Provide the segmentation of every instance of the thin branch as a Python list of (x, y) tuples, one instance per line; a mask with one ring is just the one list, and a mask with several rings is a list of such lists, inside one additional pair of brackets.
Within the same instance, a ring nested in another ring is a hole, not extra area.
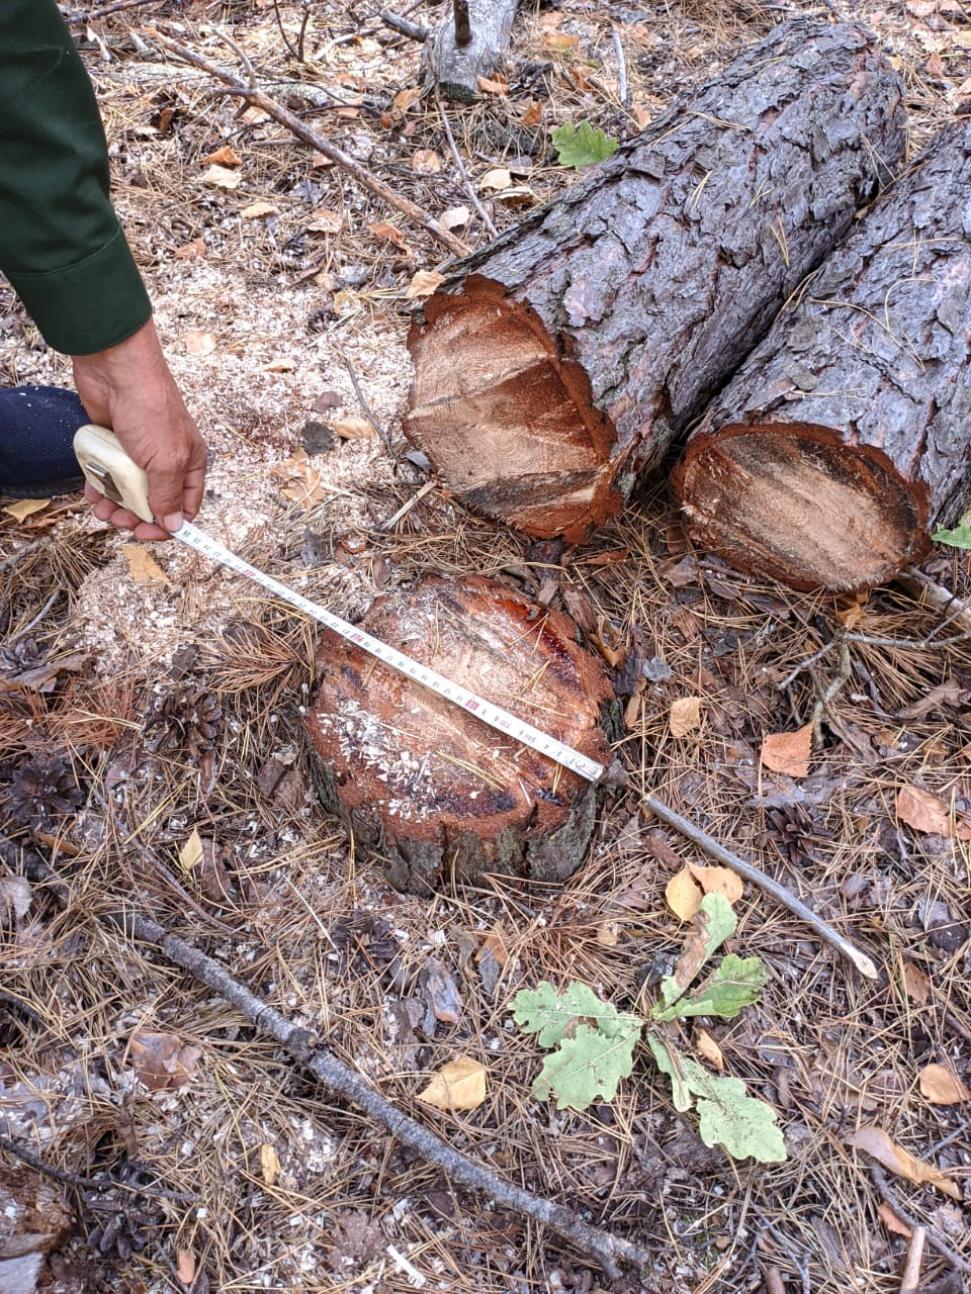
[(395, 457), (395, 453), (390, 435), (386, 429), (376, 417), (359, 382), (354, 366), (348, 356), (339, 348), (334, 346), (349, 376), (359, 403), (368, 421), (385, 446), (390, 456)]
[(206, 72), (229, 87), (231, 92), (246, 98), (292, 132), (297, 137), (349, 173), (366, 189), (422, 227), (458, 256), (466, 255), (470, 249), (429, 214), (409, 199), (397, 193), (348, 154), (258, 88), (246, 86), (232, 73), (154, 29), (151, 34), (163, 47), (185, 62)]
[(636, 1244), (613, 1236), (583, 1221), (573, 1210), (535, 1195), (501, 1177), (482, 1164), (462, 1154), (388, 1101), (363, 1077), (314, 1040), (306, 1030), (298, 1027), (254, 994), (213, 959), (147, 917), (126, 912), (113, 918), (126, 932), (157, 949), (169, 962), (182, 968), (237, 1009), (256, 1028), (271, 1037), (330, 1091), (355, 1103), (403, 1144), (412, 1148), (456, 1182), (494, 1199), (500, 1206), (515, 1211), (547, 1227), (596, 1260), (613, 1279), (620, 1275), (622, 1265), (643, 1269), (654, 1260), (651, 1252)]
[(971, 607), (951, 591), (916, 568), (911, 568), (896, 575), (895, 583), (919, 604), (926, 604), (944, 615), (946, 624), (965, 629), (971, 630)]
[(436, 92), (436, 100), (439, 112), (452, 155), (461, 176), (463, 184), (476, 210), (492, 238), (497, 235), (497, 230), (490, 216), (480, 200), (471, 181), (463, 160), (460, 154), (443, 104), (439, 95)]
[(0, 1148), (44, 1175), (63, 1184), (80, 1189), (103, 1191), (115, 1188), (128, 1191), (133, 1194), (185, 1203), (196, 1201), (197, 1196), (119, 1181), (112, 1178), (92, 1178), (72, 1173), (51, 1165), (27, 1147), (0, 1134)]
[(772, 896), (813, 930), (817, 935), (847, 959), (867, 978), (876, 980), (879, 976), (877, 968), (871, 959), (779, 882), (729, 850), (698, 826), (652, 795), (643, 795), (640, 801), (662, 821), (705, 852)]
[(890, 1186), (883, 1169), (875, 1165), (871, 1165), (871, 1175), (879, 1193), (884, 1201), (905, 1224), (915, 1230), (922, 1227), (926, 1230), (926, 1243), (956, 1269), (971, 1276), (971, 1264), (948, 1245), (933, 1227), (927, 1227), (922, 1223), (903, 1206)]
[(921, 650), (925, 650), (931, 648), (948, 646), (967, 641), (971, 638), (971, 630), (945, 638), (934, 638), (933, 633), (924, 639), (918, 640), (874, 637), (864, 634), (845, 633), (842, 639), (846, 642), (853, 642), (880, 647)]
[(927, 1230), (925, 1226), (921, 1225), (912, 1229), (906, 1261), (901, 1277), (900, 1294), (919, 1294), (922, 1263), (925, 1244), (927, 1237)]
[(291, 57), (302, 63), (303, 59), (297, 48), (291, 42), (284, 27), (279, 6), (279, 0), (273, 0), (273, 7), (277, 25), (285, 46)]
[(419, 43), (425, 43), (431, 34), (428, 28), (412, 22), (389, 10), (381, 10), (378, 16), (384, 24), (393, 30)]
[(117, 0), (117, 2), (94, 9), (74, 12), (66, 15), (66, 21), (71, 25), (79, 24), (110, 15), (116, 12), (144, 7), (150, 4), (159, 3), (161, 0)]
[(618, 97), (622, 105), (627, 109), (630, 97), (627, 78), (625, 56), (622, 41), (618, 27), (613, 24), (612, 29), (612, 39), (618, 66)]

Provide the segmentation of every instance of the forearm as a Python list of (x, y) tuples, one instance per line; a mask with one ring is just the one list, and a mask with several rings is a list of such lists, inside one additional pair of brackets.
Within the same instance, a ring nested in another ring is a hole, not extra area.
[(51, 347), (76, 356), (103, 351), (135, 333), (149, 319), (152, 307), (109, 199), (107, 148), (90, 81), (53, 0), (0, 0), (0, 265)]

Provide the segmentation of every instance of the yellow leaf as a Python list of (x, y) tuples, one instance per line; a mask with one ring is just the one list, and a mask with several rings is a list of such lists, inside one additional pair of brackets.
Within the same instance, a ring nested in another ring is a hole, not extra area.
[(205, 164), (217, 164), (223, 167), (238, 167), (242, 165), (242, 157), (229, 145), (224, 145), (202, 159)]
[(705, 1030), (699, 1027), (694, 1031), (694, 1041), (698, 1053), (718, 1070), (722, 1071), (725, 1066), (724, 1057), (718, 1044)]
[(812, 723), (795, 731), (767, 734), (763, 738), (761, 749), (761, 760), (764, 765), (773, 771), (793, 777), (803, 777), (808, 775), (812, 748)]
[(620, 928), (617, 922), (612, 920), (606, 920), (598, 925), (596, 935), (596, 940), (599, 945), (606, 947), (613, 947), (617, 946), (620, 936)]
[(3, 512), (18, 521), (22, 521), (31, 515), (42, 510), (52, 501), (48, 498), (43, 499), (21, 499), (3, 508)]
[(184, 336), (186, 353), (195, 356), (204, 356), (212, 353), (216, 350), (217, 344), (216, 336), (210, 332), (199, 330), (188, 330)]
[(374, 222), (368, 226), (370, 232), (375, 236), (390, 242), (403, 251), (408, 249), (405, 235), (402, 230), (388, 222)]
[(273, 1145), (265, 1143), (260, 1146), (260, 1159), (262, 1176), (266, 1185), (270, 1188), (274, 1185), (281, 1170), (280, 1162), (277, 1151)]
[(665, 890), (665, 899), (670, 909), (681, 921), (689, 922), (700, 909), (703, 893), (692, 877), (690, 870), (686, 866), (668, 881)]
[(677, 698), (671, 705), (669, 716), (669, 727), (672, 736), (679, 738), (698, 728), (701, 723), (700, 697), (695, 696)]
[(203, 845), (197, 828), (193, 828), (192, 833), (182, 847), (179, 853), (179, 861), (181, 866), (186, 873), (190, 873), (203, 859)]
[(428, 296), (435, 292), (445, 281), (446, 276), (435, 271), (427, 270), (419, 270), (414, 275), (405, 294), (406, 298), (411, 299)]
[(510, 171), (504, 168), (492, 168), (483, 175), (478, 182), (479, 188), (488, 190), (499, 191), (511, 187), (512, 179)]
[(893, 1142), (885, 1131), (872, 1125), (863, 1125), (846, 1140), (849, 1146), (866, 1152), (890, 1171), (916, 1184), (930, 1184), (956, 1200), (961, 1200), (962, 1194), (957, 1184), (942, 1173), (938, 1168), (912, 1155), (902, 1147)]
[(237, 171), (231, 170), (223, 166), (212, 164), (202, 176), (203, 183), (211, 187), (215, 187), (227, 190), (237, 189), (241, 181), (241, 174)]
[(245, 219), (256, 219), (278, 214), (278, 208), (271, 203), (266, 201), (257, 201), (240, 210), (241, 217)]
[(437, 1109), (446, 1111), (455, 1110), (473, 1110), (483, 1103), (486, 1095), (486, 1070), (479, 1062), (468, 1056), (459, 1056), (456, 1060), (448, 1062), (435, 1074), (422, 1092), (418, 1094), (417, 1099)]
[(369, 421), (354, 415), (350, 415), (334, 421), (331, 425), (335, 433), (343, 439), (365, 439), (373, 437), (374, 429)]
[(896, 801), (897, 816), (910, 827), (923, 833), (971, 840), (971, 827), (960, 820), (953, 821), (948, 804), (942, 797), (915, 786), (905, 785), (899, 789)]
[(144, 546), (133, 544), (128, 544), (123, 547), (123, 552), (128, 565), (131, 576), (136, 583), (157, 583), (166, 584), (170, 582), (167, 576)]
[(932, 1063), (920, 1070), (919, 1083), (921, 1094), (931, 1103), (942, 1105), (958, 1104), (971, 1099), (971, 1092), (954, 1072), (943, 1065)]
[(695, 880), (699, 882), (705, 894), (714, 893), (721, 894), (729, 903), (734, 904), (742, 897), (744, 887), (742, 878), (729, 868), (713, 866), (705, 867), (689, 864), (689, 869)]

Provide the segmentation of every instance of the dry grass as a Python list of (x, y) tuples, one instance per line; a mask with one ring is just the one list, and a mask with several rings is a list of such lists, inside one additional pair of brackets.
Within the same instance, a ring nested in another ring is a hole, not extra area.
[[(663, 659), (672, 672), (627, 705), (620, 747), (636, 782), (750, 854), (859, 942), (887, 973), (878, 985), (862, 984), (788, 915), (750, 892), (741, 903), (737, 947), (772, 975), (763, 1003), (738, 1021), (714, 1030), (730, 1070), (779, 1108), (791, 1158), (782, 1166), (732, 1165), (680, 1119), (644, 1056), (614, 1106), (558, 1115), (528, 1095), (539, 1062), (533, 1045), (510, 1028), (506, 1005), (516, 987), (578, 977), (624, 1007), (642, 1005), (663, 959), (678, 949), (679, 924), (663, 906), (673, 851), (688, 859), (677, 839), (660, 847), (633, 794), (606, 803), (590, 863), (560, 891), (497, 881), (442, 894), (431, 902), (393, 893), (371, 858), (315, 800), (315, 770), (307, 748), (300, 707), (313, 687), (314, 640), (307, 626), (253, 592), (168, 552), (161, 556), (172, 585), (130, 589), (116, 541), (61, 518), (47, 542), (4, 570), (5, 646), (15, 644), (56, 588), (65, 593), (30, 631), (45, 654), (82, 648), (102, 660), (102, 673), (62, 676), (52, 692), (0, 697), (0, 759), (7, 770), (54, 749), (73, 762), (85, 806), (33, 840), (25, 833), (0, 867), (17, 870), (20, 845), (40, 849), (68, 890), (34, 882), (32, 909), (4, 938), (0, 1112), (51, 1163), (88, 1175), (134, 1163), (187, 1201), (149, 1201), (145, 1247), (129, 1260), (91, 1258), (89, 1210), (67, 1254), (92, 1289), (175, 1289), (178, 1251), (190, 1252), (209, 1289), (411, 1291), (409, 1274), (396, 1265), (390, 1244), (427, 1279), (429, 1289), (492, 1291), (593, 1290), (597, 1278), (536, 1230), (456, 1194), (433, 1168), (413, 1158), (355, 1111), (316, 1089), (221, 1003), (100, 919), (131, 898), (204, 946), (272, 1005), (303, 1023), (388, 1096), (499, 1172), (586, 1210), (599, 1223), (657, 1245), (647, 1290), (687, 1292), (760, 1289), (764, 1267), (777, 1266), (792, 1289), (894, 1291), (902, 1244), (876, 1219), (879, 1195), (845, 1137), (863, 1121), (967, 1180), (971, 1154), (960, 1108), (930, 1107), (915, 1077), (927, 1061), (965, 1063), (970, 1032), (967, 846), (910, 831), (895, 819), (895, 790), (908, 782), (951, 795), (968, 807), (968, 712), (954, 707), (903, 720), (896, 715), (946, 678), (971, 681), (971, 643), (911, 650), (852, 645), (853, 675), (825, 713), (812, 776), (796, 784), (759, 770), (758, 747), (765, 733), (805, 724), (837, 667), (835, 652), (779, 687), (839, 624), (831, 599), (793, 594), (690, 551), (659, 489), (582, 551), (533, 544), (460, 511), (436, 489), (388, 533), (375, 527), (415, 493), (422, 477), (406, 464), (354, 441), (331, 452), (334, 481), (348, 493), (324, 499), (313, 512), (285, 507), (266, 467), (286, 458), (322, 389), (358, 411), (336, 346), (353, 359), (381, 419), (396, 430), (407, 373), (400, 344), (404, 321), (396, 312), (414, 268), (434, 266), (441, 251), (406, 230), (410, 255), (381, 245), (367, 229), (389, 214), (274, 128), (237, 119), (234, 107), (174, 73), (148, 81), (133, 55), (125, 14), (96, 25), (109, 61), (91, 59), (115, 152), (120, 200), (181, 378), (218, 454), (209, 517), (257, 565), (350, 615), (376, 592), (428, 569), (491, 574), (535, 594), (542, 578), (588, 597), (603, 639)], [(395, 93), (417, 81), (417, 50), (408, 43), (341, 42), (352, 25), (336, 4), (319, 6), (310, 44), (318, 62), (302, 69), (286, 57), (270, 9), (197, 5), (181, 14), (191, 42), (229, 63), (231, 52), (206, 38), (204, 26), (228, 24), (265, 76), (316, 78), (366, 94), (358, 116), (320, 115), (320, 124), (346, 145), (373, 143), (368, 165), (435, 212), (468, 202), (433, 103), (380, 123)], [(508, 99), (488, 99), (451, 116), (473, 174), (535, 150), (527, 184), (543, 198), (565, 182), (542, 142), (547, 125), (583, 114), (617, 134), (630, 122), (619, 102), (608, 14), (566, 3), (559, 29), (580, 36), (579, 53), (549, 53), (550, 12), (528, 10)], [(797, 10), (798, 2), (651, 5), (637, 24), (622, 25), (632, 103), (654, 114), (688, 79), (703, 77), (727, 49)], [(960, 68), (928, 44), (961, 20), (946, 11), (936, 26), (909, 18), (901, 3), (867, 15), (902, 62), (916, 140), (953, 107)], [(191, 1084), (149, 1095), (133, 1076), (130, 1037), (140, 1029), (175, 1033), (200, 1050)], [(437, 1115), (414, 1101), (429, 1072), (462, 1051), (489, 1066), (489, 1097), (478, 1110)], [(920, 640), (940, 623), (891, 587), (868, 600), (857, 630)], [(456, 1025), (427, 1022), (422, 974), (432, 956), (454, 976), (464, 1004)], [(967, 1226), (928, 1189), (894, 1186), (913, 1213), (968, 1252)], [(0, 346), (14, 380), (59, 377), (59, 360), (33, 347), (30, 325)], [(228, 196), (200, 185), (201, 159), (224, 142), (245, 155), (241, 188)], [(676, 740), (667, 727), (674, 697), (702, 697), (703, 729)], [(966, 599), (971, 571), (961, 556), (939, 557), (926, 568)], [(344, 214), (339, 238), (306, 234), (308, 212), (318, 206)], [(209, 328), (219, 337), (214, 360), (184, 353), (186, 328)], [(187, 874), (178, 853), (193, 829), (208, 843), (205, 861)], [(488, 933), (506, 949), (494, 984), (478, 956)], [(435, 148), (444, 171), (417, 177), (409, 165), (416, 148)], [(175, 639), (144, 636), (159, 611), (177, 615)], [(126, 600), (102, 640), (91, 635), (124, 583)], [(927, 1003), (907, 993), (905, 966), (931, 979)], [(293, 374), (268, 375), (267, 361), (290, 352), (299, 360)], [(271, 221), (238, 213), (260, 198), (278, 207)], [(175, 259), (173, 252), (201, 235), (205, 260)], [(542, 99), (543, 126), (524, 130), (525, 104)], [(274, 1147), (281, 1172), (265, 1180), (260, 1147)], [(242, 535), (240, 515), (258, 507), (264, 521)], [(282, 4), (288, 31), (298, 26), (299, 5)], [(642, 899), (626, 907), (617, 896), (639, 885)], [(5, 553), (21, 540), (4, 521)], [(500, 227), (517, 217), (496, 202)]]

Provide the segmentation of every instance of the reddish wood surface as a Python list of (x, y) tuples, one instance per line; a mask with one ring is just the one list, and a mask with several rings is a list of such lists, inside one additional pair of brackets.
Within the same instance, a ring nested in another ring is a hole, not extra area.
[(803, 18), (773, 31), (706, 84), (694, 90), (559, 198), (454, 267), (449, 279), (430, 300), (408, 341), (416, 368), (405, 432), (466, 505), (533, 534), (579, 540), (619, 509), (636, 473), (654, 465), (770, 325), (780, 307), (843, 236), (859, 209), (903, 158), (904, 132), (901, 83), (863, 26)]
[(744, 568), (768, 574), (799, 587), (848, 591), (877, 586), (924, 555), (930, 521), (955, 522), (971, 498), (971, 121), (968, 117), (945, 128), (899, 181), (881, 197), (807, 289), (799, 305), (782, 316), (706, 413), (674, 475), (674, 487), (696, 540)]
[[(471, 880), (489, 872), (510, 872), (561, 880), (582, 862), (593, 826), (593, 793), (582, 779), (488, 727), (479, 720), (331, 634), (322, 637), (317, 662), (321, 681), (309, 721), (311, 735), (329, 773), (329, 794), (360, 838), (382, 850), (391, 865), (393, 880), (403, 888), (429, 890), (459, 875)], [(609, 758), (600, 712), (613, 693), (600, 660), (577, 645), (575, 626), (564, 614), (547, 611), (500, 583), (475, 576), (459, 582), (429, 574), (414, 589), (379, 597), (361, 623), (373, 634), (603, 763)]]

